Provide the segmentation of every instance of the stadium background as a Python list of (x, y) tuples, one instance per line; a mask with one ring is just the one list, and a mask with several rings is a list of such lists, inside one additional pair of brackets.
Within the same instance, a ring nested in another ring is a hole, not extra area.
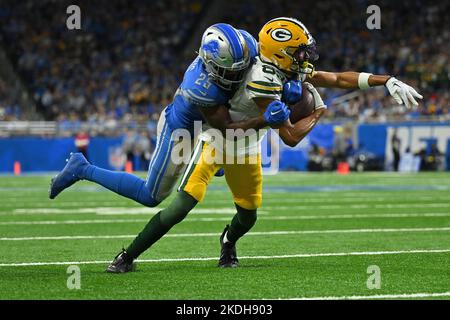
[[(300, 145), (293, 149), (281, 145), (279, 165), (282, 170), (333, 170), (336, 166), (336, 158), (348, 160), (352, 168), (362, 163), (364, 169), (393, 170), (392, 142), (394, 137), (400, 141), (402, 156), (408, 149), (422, 160), (421, 170), (450, 170), (450, 125), (449, 102), (450, 76), (449, 5), (444, 1), (295, 1), (266, 1), (263, 7), (259, 1), (218, 0), (128, 1), (29, 1), (6, 1), (0, 3), (0, 172), (13, 172), (15, 162), (20, 162), (22, 171), (55, 171), (60, 169), (68, 153), (77, 150), (76, 144), (89, 139), (87, 154), (95, 165), (122, 170), (126, 159), (132, 161), (134, 168), (144, 170), (155, 142), (156, 125), (160, 111), (169, 103), (186, 67), (194, 57), (203, 31), (208, 25), (221, 21), (247, 30), (256, 36), (263, 23), (273, 17), (288, 15), (300, 18), (316, 38), (319, 46), (320, 58), (316, 66), (317, 70), (337, 71), (352, 70), (395, 75), (418, 89), (425, 96), (418, 110), (409, 110), (394, 104), (384, 88), (365, 91), (320, 90), (329, 108), (326, 117)], [(66, 30), (66, 7), (75, 3), (81, 7), (82, 30)], [(371, 3), (381, 6), (382, 30), (368, 30), (366, 26), (366, 9)]]
[[(392, 171), (392, 142), (401, 140), (402, 155), (408, 146), (428, 160), (422, 169), (435, 170), (439, 167), (433, 159), (445, 157), (449, 169), (449, 8), (445, 1), (330, 1), (326, 0), (256, 1), (221, 0), (131, 1), (0, 0), (0, 288), (0, 299), (369, 299), (450, 299), (449, 257), (450, 253), (450, 172), (429, 172), (409, 174), (388, 172), (353, 173), (349, 174), (288, 172), (265, 176), (263, 200), (256, 225), (238, 244), (239, 269), (217, 269), (220, 233), (235, 213), (232, 196), (224, 178), (214, 178), (204, 201), (155, 245), (139, 258), (137, 271), (120, 277), (103, 272), (116, 253), (130, 242), (162, 207), (148, 208), (87, 181), (80, 181), (53, 200), (48, 199), (48, 185), (54, 173), (10, 175), (19, 160), (23, 172), (60, 170), (68, 153), (90, 138), (87, 152), (91, 161), (100, 166), (121, 168), (123, 158), (130, 157), (138, 169), (145, 167), (139, 153), (152, 147), (158, 113), (170, 100), (184, 70), (194, 56), (205, 26), (223, 20), (255, 34), (266, 20), (281, 15), (295, 16), (303, 20), (319, 42), (320, 58), (317, 69), (337, 71), (351, 69), (380, 73), (392, 73), (418, 89), (425, 97), (418, 110), (412, 111), (394, 105), (384, 88), (365, 91), (326, 90), (321, 92), (329, 106), (328, 117), (295, 149), (282, 148), (280, 166), (285, 169), (318, 169), (314, 160), (330, 165), (332, 150), (338, 145), (350, 153), (347, 142), (350, 138), (363, 157), (378, 156), (372, 164)], [(82, 31), (66, 30), (66, 6), (77, 3), (81, 8)], [(371, 31), (366, 28), (366, 9), (369, 4), (380, 4), (383, 29)], [(80, 268), (81, 289), (69, 287), (73, 266)], [(375, 266), (381, 270), (380, 288), (373, 288), (371, 270)], [(163, 303), (156, 302), (168, 314), (173, 310)], [(294, 307), (304, 312), (304, 304)], [(328, 308), (314, 308), (316, 313)]]

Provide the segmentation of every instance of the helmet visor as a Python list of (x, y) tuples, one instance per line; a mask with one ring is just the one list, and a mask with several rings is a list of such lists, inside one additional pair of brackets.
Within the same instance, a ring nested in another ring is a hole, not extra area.
[(295, 49), (295, 50), (292, 54), (292, 59), (293, 57), (294, 61), (300, 65), (304, 63), (305, 62), (314, 62), (318, 60), (319, 56), (315, 42), (312, 42), (312, 43), (308, 45), (304, 45), (304, 44)]
[(214, 61), (210, 60), (209, 63), (213, 72), (212, 72), (214, 76), (220, 79), (225, 82), (235, 83), (239, 83), (242, 82), (246, 69), (247, 71), (248, 64), (243, 65), (243, 67), (239, 68), (224, 67), (219, 65)]

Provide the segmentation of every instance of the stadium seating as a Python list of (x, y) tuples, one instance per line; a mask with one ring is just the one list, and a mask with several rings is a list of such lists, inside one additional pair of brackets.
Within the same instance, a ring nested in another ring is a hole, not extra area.
[[(191, 39), (192, 30), (206, 13), (207, 1), (199, 0), (151, 1), (138, 0), (129, 2), (118, 0), (82, 1), (82, 31), (68, 31), (65, 27), (65, 9), (71, 1), (24, 1), (4, 1), (0, 6), (2, 42), (25, 86), (32, 96), (43, 119), (58, 121), (62, 127), (75, 127), (82, 120), (94, 127), (116, 127), (120, 122), (124, 127), (147, 126), (153, 127), (158, 114), (171, 98), (187, 65), (196, 53), (186, 53), (182, 50)], [(406, 120), (431, 117), (449, 119), (449, 36), (450, 22), (440, 13), (449, 8), (447, 2), (431, 1), (425, 6), (425, 1), (379, 1), (382, 8), (382, 30), (370, 31), (365, 26), (367, 1), (281, 1), (270, 0), (262, 7), (257, 0), (246, 1), (228, 0), (222, 4), (218, 19), (249, 31), (256, 36), (260, 27), (270, 18), (278, 16), (296, 16), (306, 24), (317, 40), (321, 57), (317, 65), (320, 70), (354, 70), (396, 75), (419, 89), (425, 98), (419, 109), (412, 112), (401, 107), (393, 107), (392, 101), (383, 90), (370, 90), (335, 104), (328, 112), (329, 119), (342, 118), (382, 122), (387, 119)], [(0, 120), (21, 120), (21, 107), (16, 99), (6, 94), (9, 90), (6, 83), (0, 80)], [(323, 90), (323, 94), (327, 104), (332, 105), (335, 97), (346, 93), (338, 90)], [(115, 130), (97, 130), (98, 135), (120, 132)]]

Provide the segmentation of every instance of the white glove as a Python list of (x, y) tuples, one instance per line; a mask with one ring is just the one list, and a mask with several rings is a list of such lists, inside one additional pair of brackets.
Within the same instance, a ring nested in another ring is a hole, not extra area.
[(411, 102), (415, 106), (419, 105), (415, 98), (422, 99), (424, 97), (418, 93), (415, 89), (399, 80), (394, 77), (388, 79), (385, 85), (387, 88), (390, 94), (395, 100), (399, 105), (404, 104), (407, 108), (411, 108)]
[(307, 90), (313, 95), (315, 104), (315, 108), (314, 111), (321, 109), (327, 109), (327, 107), (324, 103), (320, 95), (317, 90), (313, 85), (308, 82), (304, 82), (305, 86), (307, 86)]

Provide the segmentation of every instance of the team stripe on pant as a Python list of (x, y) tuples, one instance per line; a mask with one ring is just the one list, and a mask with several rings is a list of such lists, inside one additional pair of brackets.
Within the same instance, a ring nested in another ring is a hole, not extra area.
[(190, 176), (194, 170), (202, 151), (205, 142), (203, 141), (198, 141), (198, 142), (192, 154), (191, 159), (186, 169), (179, 186), (177, 190), (178, 191), (182, 190), (185, 186)]
[(147, 181), (147, 186), (150, 186), (150, 190), (152, 198), (156, 198), (158, 192), (158, 188), (165, 171), (168, 163), (171, 159), (171, 154), (173, 143), (171, 140), (172, 132), (169, 127), (166, 122), (161, 133), (160, 139), (149, 167), (149, 175)]

